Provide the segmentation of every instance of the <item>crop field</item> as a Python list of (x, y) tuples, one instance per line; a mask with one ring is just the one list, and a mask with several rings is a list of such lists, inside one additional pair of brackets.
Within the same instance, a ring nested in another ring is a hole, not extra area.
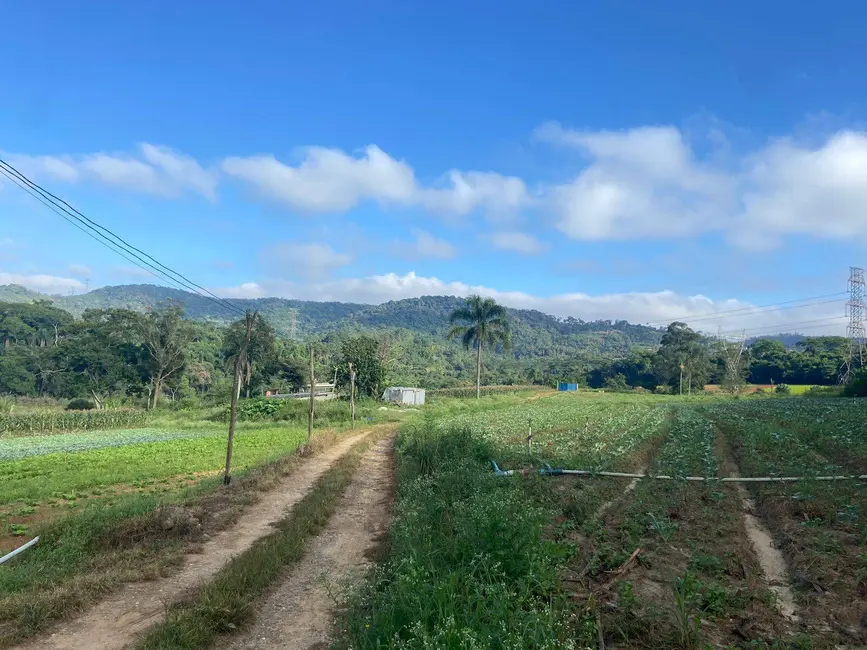
[[(485, 398), (431, 406), (422, 419), (405, 426), (398, 442), (398, 497), (389, 558), (369, 583), (354, 595), (342, 624), (344, 648), (390, 647), (615, 648), (831, 648), (867, 646), (867, 480), (818, 481), (818, 476), (867, 474), (867, 406), (861, 401), (796, 397), (732, 399), (586, 393), (529, 399)], [(493, 457), (503, 469), (535, 470), (547, 463), (556, 468), (607, 470), (674, 477), (670, 480), (585, 476), (541, 476), (537, 472), (495, 477), (489, 463)], [(719, 477), (804, 477), (798, 482), (720, 482)]]
[[(33, 534), (44, 522), (91, 507), (113, 506), (120, 499), (138, 495), (156, 494), (170, 500), (173, 495), (199, 483), (201, 479), (218, 474), (225, 463), (226, 429), (224, 424), (192, 421), (169, 426), (134, 429), (101, 430), (72, 433), (0, 438), (0, 550), (14, 547), (21, 543), (21, 538)], [(262, 464), (291, 452), (306, 438), (306, 428), (272, 423), (240, 423), (236, 434), (233, 465), (237, 472)]]

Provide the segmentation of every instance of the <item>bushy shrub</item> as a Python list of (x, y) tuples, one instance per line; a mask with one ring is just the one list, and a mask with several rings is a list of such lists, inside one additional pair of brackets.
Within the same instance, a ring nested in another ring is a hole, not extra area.
[(95, 408), (95, 404), (89, 400), (82, 398), (75, 398), (69, 402), (65, 408), (68, 411), (78, 411), (91, 410)]
[[(266, 398), (256, 398), (239, 401), (237, 408), (237, 417), (241, 420), (259, 420), (269, 418), (275, 414), (281, 409), (282, 402), (281, 400)], [(230, 407), (227, 406), (225, 412), (226, 419), (229, 419)]]
[(624, 375), (618, 372), (614, 377), (610, 377), (605, 380), (604, 385), (605, 390), (616, 392), (626, 392), (630, 388)]
[(856, 374), (843, 391), (843, 395), (847, 397), (867, 397), (867, 368), (861, 368)]
[(776, 394), (783, 394), (788, 395), (792, 392), (790, 387), (786, 384), (778, 384), (775, 389)]
[(839, 386), (813, 386), (803, 395), (809, 397), (841, 397), (844, 393), (844, 389)]

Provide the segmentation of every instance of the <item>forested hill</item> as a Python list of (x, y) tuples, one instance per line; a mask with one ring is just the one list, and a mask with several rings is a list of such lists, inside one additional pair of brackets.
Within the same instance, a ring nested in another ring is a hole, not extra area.
[[(447, 316), (463, 302), (461, 298), (447, 296), (427, 296), (372, 305), (350, 303), (305, 301), (276, 298), (231, 299), (227, 301), (241, 308), (258, 309), (283, 337), (292, 335), (294, 319), (296, 335), (300, 338), (308, 335), (355, 329), (403, 329), (419, 334), (442, 336), (448, 329)], [(575, 319), (562, 319), (534, 310), (510, 309), (515, 357), (553, 356), (578, 349), (596, 354), (619, 356), (636, 347), (653, 347), (660, 342), (662, 330), (620, 321), (583, 321)], [(58, 307), (79, 316), (87, 309), (127, 308), (141, 311), (168, 301), (183, 302), (189, 318), (224, 323), (233, 317), (217, 304), (192, 293), (155, 285), (125, 285), (104, 287), (81, 295), (65, 296), (49, 296), (14, 285), (2, 285), (0, 289), (0, 302), (26, 302), (49, 299)]]

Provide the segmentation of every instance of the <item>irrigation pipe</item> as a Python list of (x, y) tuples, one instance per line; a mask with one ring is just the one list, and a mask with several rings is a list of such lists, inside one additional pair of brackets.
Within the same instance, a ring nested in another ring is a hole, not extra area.
[[(813, 480), (818, 481), (867, 480), (867, 475), (800, 477), (712, 477), (653, 475), (634, 473), (550, 468), (546, 463), (543, 468), (537, 470), (539, 474), (551, 476), (566, 475), (572, 475), (594, 477), (598, 476), (637, 479), (682, 480), (698, 482), (747, 483), (778, 482), (793, 482)], [(495, 476), (509, 476), (517, 474), (525, 475), (534, 472), (530, 470), (501, 470), (495, 461), (490, 460)]]
[(35, 544), (39, 541), (39, 535), (26, 543), (0, 558), (0, 564), (4, 563), (25, 550), (29, 548)]

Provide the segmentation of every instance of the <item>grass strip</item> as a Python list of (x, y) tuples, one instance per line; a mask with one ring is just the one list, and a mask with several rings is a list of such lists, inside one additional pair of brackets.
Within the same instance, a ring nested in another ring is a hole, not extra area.
[(236, 557), (222, 570), (217, 578), (204, 586), (190, 599), (173, 607), (165, 621), (154, 626), (144, 639), (134, 647), (138, 650), (190, 650), (209, 647), (219, 634), (232, 633), (251, 619), (255, 602), (281, 574), (285, 567), (295, 564), (303, 557), (308, 541), (322, 530), (336, 509), (340, 498), (348, 487), (362, 460), (363, 453), (381, 436), (372, 435), (357, 443), (318, 480), (311, 490), (292, 510), (289, 516), (278, 524), (275, 532), (255, 543), (250, 549)]

